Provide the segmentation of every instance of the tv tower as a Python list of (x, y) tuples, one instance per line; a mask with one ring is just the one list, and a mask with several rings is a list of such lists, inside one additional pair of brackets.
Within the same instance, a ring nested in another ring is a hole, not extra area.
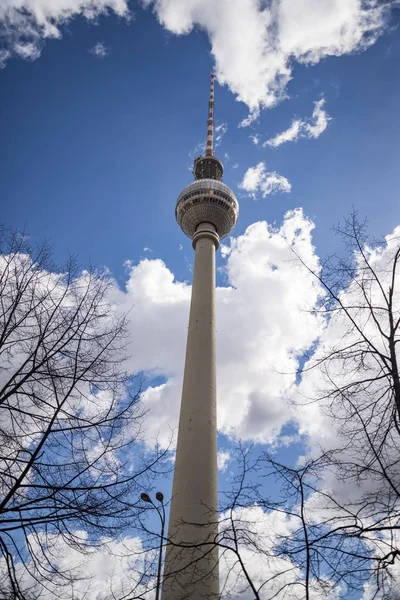
[(164, 568), (162, 600), (181, 600), (188, 598), (192, 600), (218, 600), (219, 594), (218, 548), (215, 544), (218, 533), (216, 385), (215, 271), (215, 253), (219, 246), (219, 242), (232, 231), (237, 221), (239, 208), (237, 200), (231, 189), (221, 181), (223, 173), (222, 163), (214, 156), (213, 141), (214, 117), (214, 75), (211, 75), (211, 84), (207, 128), (207, 138), (205, 154), (194, 161), (193, 173), (195, 181), (186, 186), (178, 197), (175, 213), (177, 222), (187, 236), (191, 237), (195, 255), (192, 290), (178, 437), (169, 523), (168, 540)]

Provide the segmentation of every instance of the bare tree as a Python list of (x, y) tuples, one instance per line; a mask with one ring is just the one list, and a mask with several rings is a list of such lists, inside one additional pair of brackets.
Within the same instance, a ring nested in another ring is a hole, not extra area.
[[(308, 600), (313, 597), (323, 598), (331, 592), (332, 584), (319, 570), (318, 548), (313, 547), (312, 528), (306, 510), (307, 497), (315, 490), (321, 461), (309, 461), (298, 469), (282, 465), (264, 452), (253, 457), (253, 448), (239, 445), (236, 452), (232, 487), (224, 493), (219, 542), (224, 569), (224, 579), (221, 598), (244, 597), (249, 600), (280, 599), (286, 598)], [(272, 488), (276, 491), (266, 497), (265, 490)]]
[(68, 587), (76, 575), (60, 567), (57, 555), (59, 540), (81, 553), (95, 547), (136, 523), (138, 504), (135, 499), (144, 484), (148, 490), (160, 458), (157, 453), (147, 457), (141, 452), (143, 412), (138, 403), (140, 387), (124, 367), (127, 337), (125, 316), (120, 316), (110, 301), (110, 279), (106, 273), (92, 269), (81, 272), (73, 259), (61, 271), (52, 264), (50, 249), (46, 244), (32, 249), (24, 236), (2, 229), (1, 233), (0, 260), (0, 543), (1, 589), (16, 599), (28, 598), (25, 585), (42, 585), (44, 593), (48, 583), (57, 579), (57, 588), (51, 587), (53, 596), (62, 595), (65, 584), (67, 597), (72, 597)]
[[(308, 384), (299, 387), (311, 394), (298, 403), (317, 403), (334, 433), (328, 448), (312, 449), (312, 454), (299, 464), (283, 465), (264, 452), (254, 464), (243, 450), (240, 451), (240, 475), (235, 481), (225, 512), (227, 525), (221, 539), (230, 539), (229, 549), (236, 554), (242, 576), (256, 599), (277, 597), (290, 587), (293, 596), (308, 600), (316, 588), (321, 597), (328, 596), (333, 586), (338, 589), (340, 585), (346, 595), (370, 582), (377, 598), (394, 598), (399, 591), (399, 582), (393, 578), (393, 565), (400, 560), (400, 387), (399, 388), (398, 345), (400, 340), (399, 258), (400, 259), (400, 238), (393, 234), (384, 241), (375, 242), (368, 236), (365, 222), (361, 224), (355, 211), (336, 231), (344, 241), (345, 257), (331, 256), (321, 264), (321, 269), (313, 272), (299, 256), (296, 257), (326, 291), (317, 309), (325, 319), (328, 328), (298, 374)], [(265, 513), (282, 513), (291, 521), (290, 531), (284, 535), (273, 532), (272, 541), (241, 516), (244, 514), (238, 507), (261, 507)], [(283, 569), (275, 574), (270, 570), (269, 577), (257, 579), (257, 586), (244, 561), (245, 550), (259, 556), (264, 554), (265, 565), (272, 555), (275, 559), (284, 557), (302, 576), (286, 579)], [(279, 494), (268, 500), (262, 486), (271, 487), (271, 480), (278, 484)], [(271, 595), (271, 573), (283, 582), (278, 585), (277, 595)], [(248, 483), (249, 474), (256, 475), (255, 481)]]
[[(399, 268), (400, 240), (396, 233), (377, 243), (368, 236), (365, 224), (354, 214), (335, 230), (344, 240), (345, 257), (333, 256), (322, 262), (320, 271), (312, 271), (298, 255), (296, 260), (313, 275), (325, 291), (317, 309), (326, 321), (326, 330), (298, 373), (303, 397), (298, 399), (298, 404), (317, 403), (331, 433), (328, 447), (315, 447), (297, 463), (284, 465), (265, 451), (252, 460), (249, 450), (238, 448), (239, 472), (224, 499), (218, 544), (228, 567), (222, 596), (260, 599), (297, 598), (301, 600), (329, 597), (335, 589), (346, 596), (359, 592), (369, 585), (371, 597), (388, 600), (399, 596), (400, 586), (395, 570), (400, 558), (400, 409), (398, 353), (400, 318)], [(288, 526), (283, 532), (273, 526), (266, 530), (263, 519), (265, 515), (276, 518), (282, 514)], [(262, 572), (254, 572), (254, 562), (263, 566)], [(265, 489), (275, 490), (267, 498)]]
[[(304, 460), (300, 466), (282, 464), (266, 453), (251, 458), (252, 449), (240, 447), (236, 456), (238, 473), (234, 478), (233, 487), (225, 493), (220, 522), (219, 544), (222, 569), (221, 599), (242, 598), (249, 600), (303, 600), (332, 598), (339, 589), (345, 598), (364, 589), (364, 584), (370, 584), (373, 591), (372, 597), (387, 600), (397, 598), (399, 587), (390, 570), (396, 558), (396, 551), (389, 540), (374, 536), (358, 517), (356, 507), (343, 502), (341, 498), (324, 488), (325, 470), (331, 467), (331, 454)], [(265, 489), (272, 490), (269, 498), (266, 494)]]
[(338, 540), (335, 548), (342, 544), (345, 536), (361, 540), (365, 556), (376, 562), (377, 589), (390, 585), (390, 566), (400, 558), (400, 477), (399, 458), (400, 436), (400, 399), (398, 346), (400, 339), (400, 296), (398, 283), (400, 251), (400, 238), (396, 232), (384, 241), (374, 241), (367, 233), (366, 222), (360, 222), (354, 211), (335, 231), (342, 237), (346, 252), (344, 258), (332, 257), (325, 261), (320, 272), (312, 272), (327, 293), (319, 310), (327, 317), (328, 327), (339, 335), (334, 339), (323, 340), (315, 354), (309, 360), (302, 374), (305, 378), (317, 375), (318, 385), (313, 398), (327, 414), (336, 432), (337, 450), (329, 454), (329, 467), (339, 485), (335, 489), (326, 490), (332, 496), (326, 507), (342, 506), (341, 515), (337, 515), (337, 524), (341, 518), (342, 537), (335, 534)]

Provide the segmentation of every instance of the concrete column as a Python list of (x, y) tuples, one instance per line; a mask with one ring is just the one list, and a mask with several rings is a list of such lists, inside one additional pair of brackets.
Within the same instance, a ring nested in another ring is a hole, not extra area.
[(218, 533), (216, 390), (216, 340), (215, 317), (215, 252), (219, 244), (219, 239), (214, 226), (209, 223), (202, 223), (197, 229), (193, 239), (193, 246), (195, 250), (195, 260), (180, 417), (168, 536), (175, 544), (188, 545), (204, 545), (196, 548), (187, 548), (168, 545), (165, 558), (162, 600), (181, 600), (189, 598), (193, 600), (217, 600), (219, 595), (218, 548), (212, 545)]

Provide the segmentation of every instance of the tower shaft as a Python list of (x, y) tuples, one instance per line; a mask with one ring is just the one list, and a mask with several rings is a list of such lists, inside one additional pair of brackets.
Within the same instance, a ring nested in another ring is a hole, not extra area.
[(219, 245), (219, 241), (231, 232), (238, 218), (238, 202), (232, 190), (222, 182), (223, 165), (213, 154), (214, 77), (212, 74), (207, 127), (207, 141), (205, 155), (195, 159), (193, 173), (196, 180), (185, 187), (178, 198), (175, 211), (176, 219), (181, 228), (192, 240), (195, 256), (192, 291), (176, 458), (169, 522), (168, 541), (165, 560), (162, 600), (219, 600), (218, 538), (217, 453), (216, 383), (215, 278), (215, 253)]
[(193, 246), (195, 250), (195, 260), (180, 416), (168, 536), (170, 543), (167, 547), (164, 569), (163, 600), (182, 600), (188, 598), (192, 600), (217, 600), (219, 595), (218, 558), (217, 538), (218, 532), (216, 388), (216, 339), (215, 316), (215, 252), (219, 244), (219, 238), (213, 224), (203, 223), (198, 226), (193, 238)]

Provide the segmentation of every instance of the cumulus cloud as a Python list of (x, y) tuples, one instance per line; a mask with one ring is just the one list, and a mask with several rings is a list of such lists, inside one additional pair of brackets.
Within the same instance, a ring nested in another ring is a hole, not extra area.
[[(68, 573), (73, 581), (72, 593), (74, 597), (89, 600), (105, 600), (111, 597), (125, 597), (131, 594), (142, 598), (146, 591), (154, 589), (155, 581), (151, 578), (141, 580), (141, 574), (147, 570), (156, 557), (154, 551), (146, 551), (141, 538), (127, 536), (114, 541), (104, 538), (99, 540), (99, 548), (89, 549), (89, 543), (84, 556), (77, 548), (71, 547), (61, 535), (49, 535), (41, 537), (29, 536), (29, 540), (38, 556), (42, 559), (43, 564), (47, 564), (46, 557), (50, 552), (57, 557), (57, 567), (64, 573)], [(30, 571), (23, 570), (21, 562), (16, 567), (16, 574), (22, 588), (32, 593), (39, 590), (41, 600), (52, 600), (56, 598), (67, 598), (71, 589), (65, 585), (65, 581), (55, 573), (47, 582), (45, 587), (39, 587), (34, 577), (34, 566), (29, 562)], [(85, 545), (88, 541), (89, 535), (86, 531), (77, 530), (72, 533), (77, 544)], [(0, 577), (5, 573), (7, 568), (4, 559), (0, 559)]]
[[(161, 24), (169, 31), (177, 35), (189, 34), (195, 27), (203, 29), (209, 37), (217, 78), (222, 85), (227, 85), (237, 98), (248, 106), (250, 113), (242, 122), (243, 127), (250, 124), (259, 116), (260, 109), (272, 106), (287, 96), (286, 86), (291, 79), (294, 63), (315, 64), (327, 56), (336, 56), (367, 49), (384, 30), (391, 7), (375, 0), (366, 3), (361, 0), (333, 0), (323, 3), (318, 0), (300, 0), (293, 5), (293, 0), (273, 0), (267, 3), (256, 0), (176, 0), (142, 0), (143, 6), (152, 8)], [(129, 18), (129, 0), (3, 0), (0, 6), (0, 35), (3, 41), (4, 51), (0, 58), (0, 66), (12, 55), (30, 59), (39, 57), (44, 39), (61, 39), (63, 25), (78, 15), (93, 21), (100, 15), (112, 13)]]
[[(295, 374), (305, 351), (319, 341), (314, 360), (340, 338), (344, 323), (332, 317), (327, 324), (315, 310), (323, 293), (316, 279), (305, 269), (299, 269), (293, 262), (293, 248), (314, 271), (319, 271), (319, 262), (312, 243), (313, 223), (299, 209), (287, 212), (279, 227), (262, 221), (249, 226), (244, 234), (231, 239), (222, 248), (226, 284), (216, 290), (218, 334), (218, 428), (227, 436), (270, 443), (276, 441), (284, 425), (291, 421), (299, 425), (300, 433), (308, 436), (311, 448), (337, 447), (338, 434), (324, 408), (314, 403), (299, 409), (288, 402), (299, 390), (305, 397), (312, 397), (314, 390), (321, 387), (321, 371), (315, 370), (306, 373), (298, 386)], [(113, 301), (130, 310), (131, 369), (162, 379), (147, 388), (142, 396), (143, 405), (148, 409), (147, 438), (150, 445), (157, 439), (164, 446), (168, 445), (172, 431), (177, 427), (191, 286), (186, 282), (178, 281), (163, 261), (143, 259), (138, 265), (127, 260), (128, 278), (125, 290), (113, 288)], [(81, 569), (91, 577), (91, 584), (80, 579), (76, 590), (90, 599), (106, 597), (110, 590), (110, 578), (114, 578), (115, 586), (123, 585), (125, 574), (137, 572), (133, 556), (142, 549), (140, 540), (127, 538), (89, 557), (83, 566), (81, 555), (75, 555), (68, 547), (68, 564), (73, 569)], [(258, 506), (237, 516), (263, 534), (265, 556), (243, 549), (244, 556), (255, 582), (262, 583), (262, 574), (279, 572), (287, 565), (288, 585), (302, 577), (294, 565), (282, 563), (282, 559), (272, 556), (274, 536), (289, 535), (298, 525), (281, 512), (264, 513)], [(386, 240), (386, 246), (367, 250), (372, 265), (384, 277), (391, 278), (388, 266), (400, 236), (399, 227)], [(223, 470), (230, 458), (228, 450), (219, 453), (219, 468)], [(225, 557), (221, 564), (221, 574), (228, 574), (231, 565)], [(373, 597), (374, 589), (365, 587), (365, 600)], [(355, 485), (342, 493), (357, 493)], [(343, 290), (343, 300), (349, 291)]]
[(109, 52), (107, 47), (106, 47), (104, 43), (100, 42), (98, 42), (88, 51), (94, 56), (101, 59), (106, 57), (107, 56)]
[[(50, 546), (53, 553), (57, 555), (57, 566), (63, 572), (67, 571), (73, 580), (72, 590), (55, 574), (46, 587), (40, 589), (40, 599), (69, 598), (71, 590), (74, 597), (89, 600), (106, 600), (112, 597), (153, 598), (156, 581), (154, 577), (157, 554), (155, 550), (147, 550), (140, 537), (126, 536), (114, 541), (102, 539), (104, 546), (88, 551), (84, 556), (65, 542), (61, 535), (49, 535), (45, 546), (39, 549), (39, 541), (31, 537), (29, 541), (33, 544), (45, 563), (45, 558), (41, 553)], [(304, 589), (304, 574), (298, 566), (287, 557), (275, 555), (276, 546), (283, 537), (290, 536), (299, 527), (298, 519), (281, 511), (264, 511), (257, 505), (220, 514), (220, 533), (227, 547), (232, 545), (229, 527), (232, 518), (237, 528), (238, 547), (249, 576), (256, 587), (260, 587), (269, 579), (268, 598), (280, 597), (283, 591), (287, 600), (297, 600), (298, 591)], [(226, 548), (220, 551), (220, 579), (223, 587), (221, 598), (228, 599), (252, 600), (253, 596), (234, 553)], [(16, 566), (21, 588), (33, 593), (39, 589), (32, 574), (26, 571), (22, 573), (20, 563)], [(88, 538), (88, 532), (78, 530), (73, 532), (75, 540), (84, 545)], [(310, 578), (311, 599), (318, 600), (323, 596), (318, 594), (319, 589)], [(339, 592), (328, 596), (324, 593), (326, 600), (337, 600)], [(0, 576), (6, 568), (5, 561), (0, 559)], [(362, 600), (369, 600), (374, 596), (366, 594)]]
[(377, 0), (366, 3), (361, 0), (332, 0), (328, 3), (317, 0), (272, 0), (268, 3), (256, 0), (164, 0), (144, 0), (144, 5), (152, 7), (162, 25), (176, 35), (187, 35), (197, 26), (208, 34), (215, 63), (216, 76), (221, 84), (226, 84), (240, 101), (244, 102), (250, 109), (249, 117), (243, 120), (242, 125), (248, 125), (258, 117), (260, 109), (272, 106), (287, 96), (286, 87), (291, 78), (295, 63), (315, 64), (327, 56), (337, 56), (356, 51), (363, 51), (371, 45), (383, 31), (390, 8)]
[[(232, 438), (250, 439), (265, 442), (275, 440), (284, 424), (293, 418), (292, 406), (287, 402), (289, 391), (295, 382), (295, 373), (299, 358), (317, 337), (322, 323), (319, 316), (307, 312), (318, 300), (320, 290), (311, 276), (293, 267), (291, 247), (297, 248), (317, 270), (318, 262), (312, 243), (313, 224), (299, 209), (287, 213), (280, 227), (276, 228), (265, 222), (254, 223), (243, 235), (232, 239), (223, 248), (225, 285), (216, 289), (217, 312), (218, 408), (218, 429)], [(178, 422), (191, 287), (188, 283), (177, 280), (163, 261), (143, 259), (138, 265), (131, 265), (126, 291), (115, 291), (123, 308), (135, 307), (130, 313), (132, 343), (130, 365), (132, 371), (145, 373), (149, 379), (158, 377), (156, 384), (149, 386), (142, 395), (143, 404), (147, 409), (147, 440), (152, 445), (157, 438), (162, 446), (167, 446)]]
[(260, 192), (264, 198), (265, 197), (270, 194), (274, 194), (279, 192), (288, 193), (291, 191), (291, 185), (287, 178), (275, 172), (268, 172), (264, 162), (260, 162), (254, 167), (250, 167), (246, 172), (242, 180), (239, 185), (239, 187), (250, 194), (251, 196), (256, 197), (257, 193)]
[[(295, 516), (295, 508), (290, 516), (279, 510), (263, 511), (257, 504), (244, 508), (240, 508), (222, 514), (220, 520), (220, 534), (227, 546), (232, 547), (233, 532), (230, 528), (231, 518), (235, 525), (239, 552), (253, 585), (265, 599), (297, 600), (304, 597), (304, 571), (283, 552), (276, 551), (283, 540), (298, 532), (301, 526), (299, 518)], [(244, 576), (235, 554), (225, 550), (220, 553), (220, 577), (224, 592), (222, 597), (244, 600), (253, 600), (254, 594)], [(328, 578), (321, 577), (319, 583), (311, 576), (309, 582), (309, 600), (337, 600), (340, 596), (340, 586), (332, 587)]]
[(311, 119), (298, 119), (294, 120), (289, 128), (263, 143), (263, 147), (269, 146), (275, 148), (287, 142), (296, 141), (301, 138), (318, 138), (326, 129), (331, 118), (324, 108), (325, 102), (323, 98), (315, 102)]
[(89, 20), (93, 21), (101, 15), (105, 15), (112, 12), (122, 17), (129, 18), (128, 0), (56, 0), (4, 0), (0, 5), (0, 37), (6, 50), (0, 57), (0, 65), (13, 56), (33, 60), (37, 59), (40, 55), (44, 41), (48, 39), (60, 39), (62, 35), (62, 27), (72, 19), (80, 15)]
[[(285, 582), (292, 584), (302, 578), (300, 571), (289, 559), (274, 557), (274, 546), (278, 540), (279, 536), (287, 536), (296, 528), (296, 522), (282, 512), (275, 511), (265, 512), (258, 506), (250, 507), (237, 509), (232, 512), (222, 513), (220, 519), (220, 534), (224, 540), (224, 531), (229, 532), (231, 517), (238, 530), (237, 534), (241, 556), (249, 571), (248, 572), (256, 588), (263, 584), (267, 578), (271, 578), (268, 593), (269, 597), (274, 597)], [(226, 552), (222, 554), (221, 569), (221, 580), (225, 582), (225, 586), (234, 598), (238, 597), (248, 599), (254, 597), (246, 587), (245, 579), (239, 565), (235, 569), (235, 555)], [(273, 578), (279, 573), (283, 573), (283, 577), (277, 577), (278, 581)], [(242, 530), (246, 532), (246, 536), (241, 535)], [(257, 545), (259, 551), (255, 552)]]

